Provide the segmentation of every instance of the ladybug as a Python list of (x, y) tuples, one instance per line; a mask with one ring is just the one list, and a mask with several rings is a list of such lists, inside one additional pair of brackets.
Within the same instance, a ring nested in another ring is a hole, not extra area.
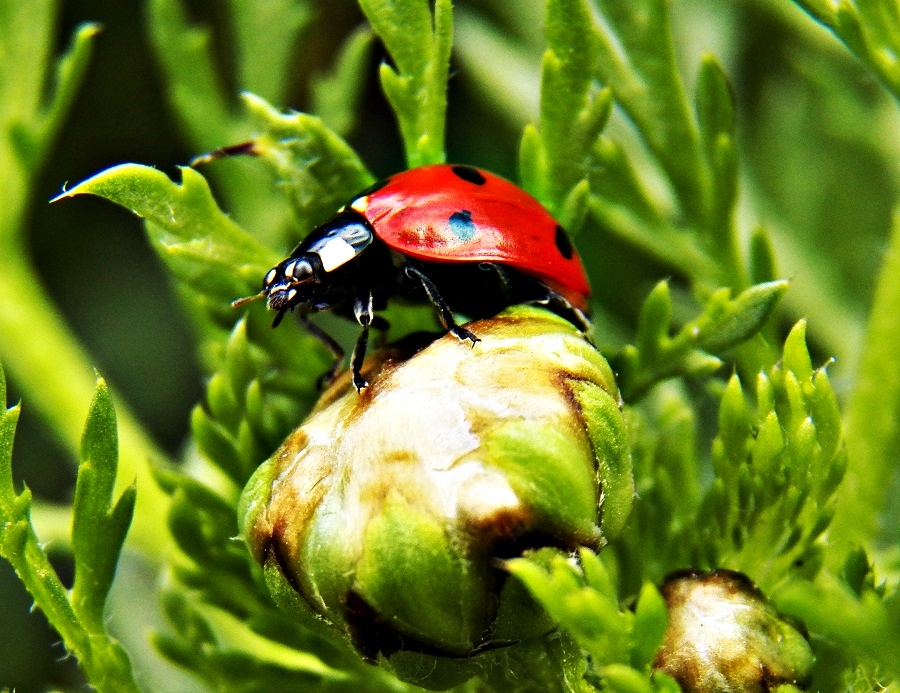
[(235, 301), (234, 306), (265, 297), (269, 309), (277, 312), (272, 326), (277, 326), (287, 312), (297, 308), (302, 323), (328, 346), (337, 359), (331, 377), (335, 375), (343, 359), (343, 351), (334, 339), (308, 321), (309, 314), (328, 309), (357, 321), (362, 328), (351, 358), (353, 381), (358, 391), (368, 385), (360, 373), (371, 327), (384, 329), (387, 322), (375, 315), (393, 295), (433, 305), (444, 328), (462, 341), (479, 342), (478, 337), (455, 321), (452, 309), (473, 318), (488, 317), (515, 303), (542, 303), (586, 332), (590, 289), (583, 265), (564, 229), (535, 198), (503, 178), (470, 166), (438, 164), (419, 167), (385, 178), (358, 194), (331, 219), (311, 232), (286, 259), (266, 273), (260, 294)]

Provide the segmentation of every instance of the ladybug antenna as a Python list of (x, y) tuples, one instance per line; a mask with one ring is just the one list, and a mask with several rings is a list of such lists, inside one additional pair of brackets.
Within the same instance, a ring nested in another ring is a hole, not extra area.
[(223, 147), (207, 153), (195, 157), (189, 162), (190, 167), (194, 168), (224, 158), (241, 155), (247, 155), (258, 156), (261, 152), (255, 140), (248, 141)]
[(267, 294), (265, 289), (258, 293), (253, 295), (233, 300), (231, 304), (232, 308), (237, 308), (249, 303), (266, 297)]

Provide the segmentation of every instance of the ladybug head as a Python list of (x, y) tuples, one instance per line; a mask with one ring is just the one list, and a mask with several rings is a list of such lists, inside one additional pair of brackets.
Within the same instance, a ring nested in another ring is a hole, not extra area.
[(317, 275), (312, 262), (305, 257), (291, 257), (278, 264), (267, 273), (264, 280), (262, 290), (258, 293), (232, 302), (232, 307), (238, 307), (250, 302), (265, 298), (269, 309), (278, 312), (273, 325), (277, 325), (281, 320), (286, 312), (296, 305), (307, 302), (311, 299), (312, 293), (317, 282)]
[(285, 311), (297, 304), (309, 301), (309, 289), (315, 282), (316, 274), (311, 262), (307, 259), (302, 257), (289, 258), (270, 270), (265, 278), (262, 293), (267, 299), (267, 307), (274, 311)]

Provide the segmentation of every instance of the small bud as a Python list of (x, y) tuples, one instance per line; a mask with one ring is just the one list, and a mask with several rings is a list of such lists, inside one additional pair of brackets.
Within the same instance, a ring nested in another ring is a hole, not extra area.
[(242, 498), (243, 532), (277, 600), (338, 630), (367, 658), (410, 662), (409, 655), (460, 658), (547, 631), (552, 626), (505, 574), (498, 560), (520, 555), (524, 550), (548, 546), (571, 550), (583, 545), (598, 549), (623, 526), (634, 495), (629, 448), (616, 385), (607, 362), (570, 323), (536, 307), (518, 307), (468, 326), (481, 340), (475, 346), (447, 334), (406, 359), (388, 350), (369, 360), (363, 372), (370, 385), (358, 394), (346, 374), (325, 393), (311, 416), (253, 476)]
[(742, 574), (725, 569), (706, 573), (686, 572), (671, 576), (660, 589), (669, 609), (669, 622), (663, 642), (653, 666), (676, 678), (685, 693), (761, 693), (774, 690), (795, 691), (804, 690), (813, 664), (813, 654), (804, 635), (780, 616), (751, 581)]

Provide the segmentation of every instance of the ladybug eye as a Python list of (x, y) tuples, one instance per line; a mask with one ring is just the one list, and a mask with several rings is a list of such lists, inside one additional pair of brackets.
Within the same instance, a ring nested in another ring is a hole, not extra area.
[(294, 283), (303, 282), (309, 280), (314, 275), (313, 268), (307, 259), (290, 259), (285, 265), (283, 269), (283, 276), (284, 280)]

